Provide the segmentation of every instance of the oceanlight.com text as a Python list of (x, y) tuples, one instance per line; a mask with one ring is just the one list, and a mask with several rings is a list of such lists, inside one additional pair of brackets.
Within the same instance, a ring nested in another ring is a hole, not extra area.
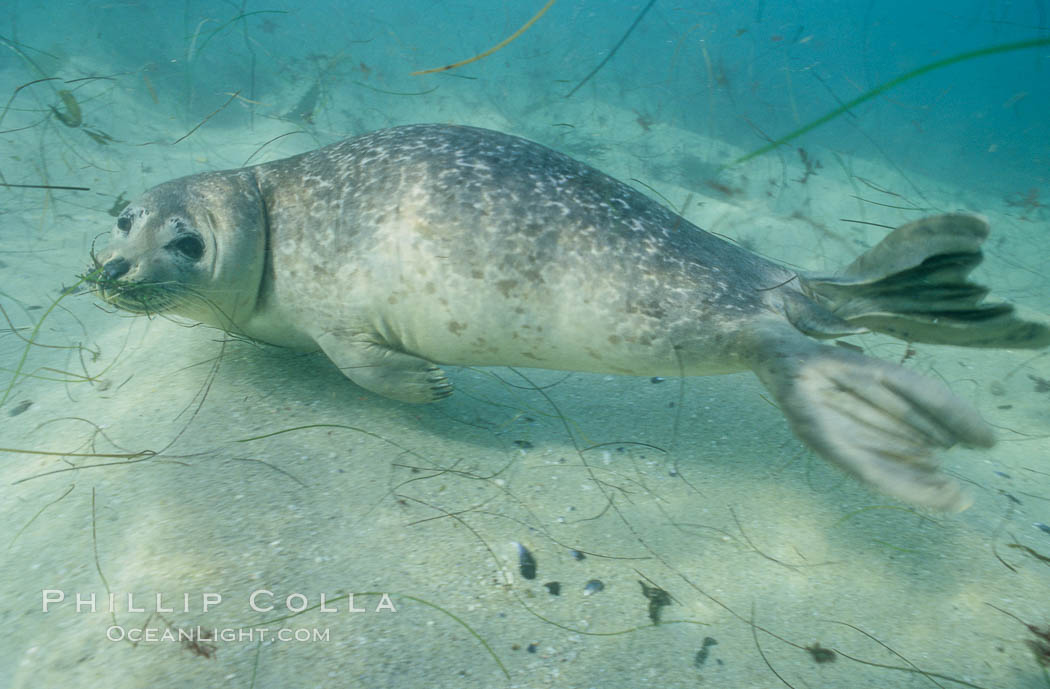
[(176, 642), (189, 644), (225, 642), (258, 643), (274, 641), (287, 642), (326, 642), (330, 640), (330, 631), (326, 628), (277, 628), (255, 627), (233, 628), (210, 628), (194, 627), (173, 629), (148, 627), (126, 627), (122, 625), (112, 625), (106, 629), (106, 638), (111, 641), (129, 641), (136, 643)]

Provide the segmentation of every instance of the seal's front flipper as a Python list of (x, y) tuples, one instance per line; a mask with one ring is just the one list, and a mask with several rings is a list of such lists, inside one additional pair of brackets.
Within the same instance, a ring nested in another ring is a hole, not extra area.
[(988, 289), (969, 281), (968, 274), (983, 260), (980, 246), (989, 233), (988, 223), (981, 217), (964, 214), (947, 214), (926, 218), (901, 226), (856, 260), (839, 276), (800, 276), (803, 291), (810, 298), (846, 324), (889, 334), (907, 341), (977, 347), (1040, 348), (1050, 345), (1050, 326), (1017, 318), (1010, 304), (984, 302)]
[(386, 345), (365, 337), (329, 333), (317, 338), (317, 343), (325, 353), (340, 369), (346, 377), (363, 388), (382, 396), (409, 403), (427, 403), (444, 399), (453, 393), (453, 387), (441, 368), (424, 359), (395, 350)]
[(796, 434), (815, 452), (882, 492), (913, 504), (946, 511), (962, 511), (972, 502), (955, 481), (939, 471), (933, 451), (957, 444), (988, 447), (996, 442), (991, 429), (971, 406), (954, 396), (945, 386), (899, 366), (791, 335), (770, 339), (754, 369), (761, 381), (772, 393)]

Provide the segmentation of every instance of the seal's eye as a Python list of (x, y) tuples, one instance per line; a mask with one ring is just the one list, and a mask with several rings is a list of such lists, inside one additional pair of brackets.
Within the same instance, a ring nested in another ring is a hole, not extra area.
[(126, 234), (130, 231), (132, 225), (132, 221), (130, 217), (126, 216), (120, 216), (117, 221), (117, 229)]
[(194, 260), (198, 260), (203, 256), (204, 250), (204, 245), (202, 240), (198, 236), (191, 234), (186, 234), (168, 244), (168, 248), (177, 251), (187, 258)]

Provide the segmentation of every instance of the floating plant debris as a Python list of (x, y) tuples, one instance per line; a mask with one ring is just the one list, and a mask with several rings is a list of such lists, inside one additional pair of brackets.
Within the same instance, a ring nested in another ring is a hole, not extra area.
[(537, 563), (534, 557), (528, 549), (522, 543), (515, 543), (518, 551), (519, 567), (520, 572), (523, 577), (530, 580), (536, 578), (537, 567)]
[(836, 654), (833, 650), (821, 647), (818, 641), (814, 643), (814, 644), (805, 648), (806, 651), (810, 653), (814, 661), (818, 663), (823, 663), (834, 662), (836, 658)]
[(548, 2), (530, 19), (514, 33), (510, 36), (491, 48), (470, 58), (440, 67), (412, 72), (412, 76), (441, 72), (453, 69), (476, 61), (484, 58), (498, 51), (516, 39), (527, 30), (549, 10), (556, 0), (548, 0)]
[(661, 612), (662, 608), (671, 604), (671, 596), (664, 590), (655, 586), (649, 586), (644, 582), (639, 580), (643, 594), (649, 601), (648, 611), (649, 617), (654, 624), (660, 624)]
[(697, 667), (701, 667), (707, 660), (709, 653), (709, 647), (712, 646), (717, 645), (718, 642), (712, 637), (706, 637), (703, 641), (702, 648), (698, 650), (694, 658), (694, 665)]
[(80, 108), (72, 92), (64, 89), (57, 92), (61, 100), (64, 107), (64, 111), (58, 109), (53, 106), (50, 106), (55, 117), (61, 122), (68, 127), (73, 128), (79, 127), (82, 122), (82, 116)]
[(1006, 547), (1020, 550), (1032, 557), (1046, 564), (1050, 564), (1050, 556), (1044, 555), (1025, 545), (1014, 542), (1006, 544)]
[(1028, 376), (1030, 380), (1032, 380), (1035, 385), (1034, 389), (1037, 392), (1043, 393), (1050, 392), (1050, 380), (1035, 375), (1029, 374)]
[(984, 56), (1050, 45), (1050, 38), (1042, 37), (1023, 41), (989, 46), (940, 59), (907, 72), (875, 87), (826, 114), (787, 134), (733, 161), (730, 165), (736, 165), (759, 156), (795, 139), (804, 134), (843, 114), (853, 112), (857, 106), (911, 79), (956, 63)]
[(1042, 627), (1028, 623), (1016, 615), (1010, 612), (989, 603), (985, 604), (1001, 613), (1014, 619), (1024, 625), (1035, 638), (1026, 639), (1024, 643), (1033, 653), (1037, 664), (1044, 668), (1050, 668), (1050, 626)]
[(111, 207), (107, 212), (111, 217), (118, 217), (129, 204), (130, 206), (130, 201), (124, 199), (125, 192), (121, 192)]
[(649, 10), (655, 4), (655, 0), (650, 0), (650, 2), (641, 10), (625, 33), (606, 55), (604, 59), (575, 86), (572, 90), (567, 93), (565, 97), (569, 98), (585, 84), (599, 71), (608, 63), (635, 29)]
[(604, 583), (597, 579), (593, 579), (588, 581), (584, 588), (584, 595), (591, 595), (598, 592), (602, 591), (604, 588)]
[(107, 145), (111, 142), (115, 141), (111, 136), (99, 130), (94, 130), (84, 126), (81, 130), (96, 142), (101, 145)]
[(28, 400), (24, 400), (18, 404), (8, 411), (8, 416), (16, 416), (26, 411), (32, 405), (32, 401)]

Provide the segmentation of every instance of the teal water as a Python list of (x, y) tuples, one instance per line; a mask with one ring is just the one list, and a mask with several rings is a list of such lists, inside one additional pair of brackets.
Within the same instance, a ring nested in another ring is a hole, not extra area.
[[(949, 451), (944, 466), (970, 488), (976, 504), (961, 515), (924, 514), (865, 490), (804, 450), (751, 374), (667, 381), (504, 369), (451, 371), (458, 394), (422, 409), (382, 400), (350, 384), (321, 356), (297, 356), (170, 320), (117, 314), (87, 293), (68, 294), (124, 201), (173, 176), (273, 160), (367, 131), (410, 122), (452, 122), (494, 128), (545, 143), (633, 183), (703, 227), (798, 268), (832, 271), (881, 239), (885, 229), (934, 211), (965, 210), (986, 214), (994, 228), (978, 278), (1033, 319), (1050, 315), (1045, 246), (1050, 235), (1050, 101), (1047, 45), (962, 61), (908, 80), (778, 149), (736, 166), (727, 164), (901, 75), (968, 50), (1050, 37), (1045, 3), (723, 3), (654, 3), (600, 71), (566, 98), (620, 41), (647, 3), (558, 1), (521, 37), (487, 58), (443, 74), (410, 75), (478, 55), (510, 35), (545, 5), (541, 2), (227, 4), (8, 3), (0, 16), (0, 183), (82, 189), (0, 187), (0, 303), (8, 319), (0, 336), (3, 554), (0, 563), (0, 686), (489, 687), (800, 687), (1050, 687), (1032, 646), (1050, 623), (1050, 488), (1049, 357), (1044, 353), (915, 346), (872, 335), (850, 339), (870, 353), (942, 379), (996, 427), (1001, 442), (989, 451)], [(656, 626), (641, 582), (670, 594)], [(538, 564), (536, 579), (522, 578), (516, 542), (526, 545)], [(193, 644), (163, 637), (199, 627), (221, 636)], [(304, 641), (272, 639), (278, 627), (308, 635)], [(135, 643), (119, 635), (142, 628), (158, 636)], [(44, 594), (65, 599), (42, 611)], [(605, 588), (584, 596), (593, 578)]]

